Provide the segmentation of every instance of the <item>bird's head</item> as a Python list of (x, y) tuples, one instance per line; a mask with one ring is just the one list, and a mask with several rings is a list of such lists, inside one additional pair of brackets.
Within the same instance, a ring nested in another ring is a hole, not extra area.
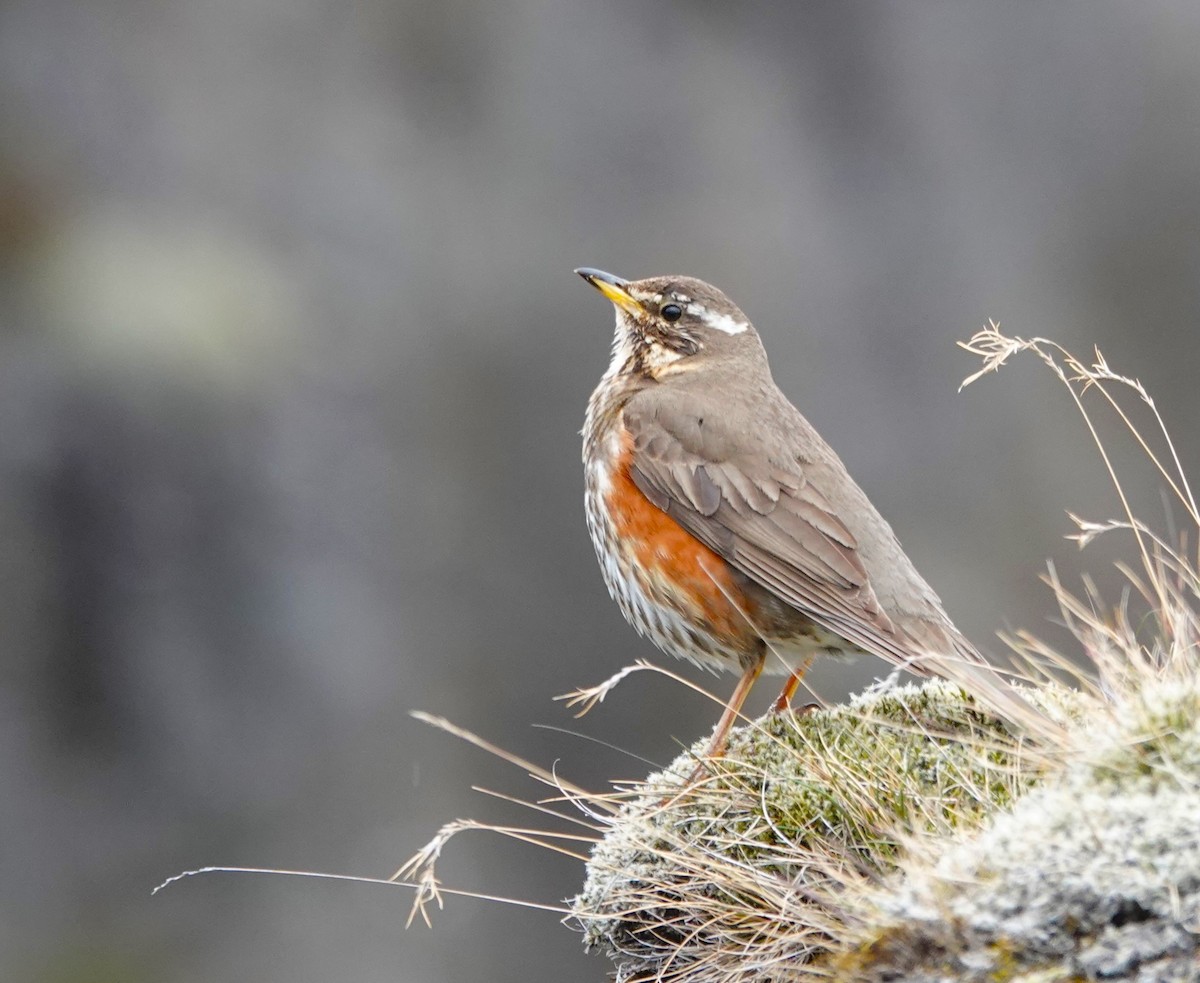
[(744, 313), (718, 289), (698, 279), (681, 276), (663, 276), (630, 281), (597, 269), (581, 268), (574, 271), (615, 304), (616, 324), (609, 375), (637, 374), (656, 380), (675, 374), (692, 371), (734, 356), (753, 359), (750, 364), (765, 364), (765, 357), (757, 333)]

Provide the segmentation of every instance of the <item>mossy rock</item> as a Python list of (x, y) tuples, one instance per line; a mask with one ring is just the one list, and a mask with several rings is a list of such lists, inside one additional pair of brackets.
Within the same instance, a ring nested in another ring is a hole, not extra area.
[[(771, 714), (733, 732), (725, 757), (709, 762), (695, 783), (688, 782), (707, 743), (702, 741), (640, 787), (593, 852), (584, 890), (571, 905), (588, 946), (603, 948), (618, 964), (618, 979), (736, 979), (721, 953), (741, 952), (748, 980), (795, 979), (793, 970), (838, 944), (844, 915), (813, 900), (859, 889), (890, 874), (907, 843), (976, 829), (990, 813), (1006, 808), (1035, 783), (1040, 775), (1004, 723), (984, 713), (957, 686), (937, 681), (856, 698), (847, 705), (795, 714)], [(781, 959), (791, 968), (765, 968)]]

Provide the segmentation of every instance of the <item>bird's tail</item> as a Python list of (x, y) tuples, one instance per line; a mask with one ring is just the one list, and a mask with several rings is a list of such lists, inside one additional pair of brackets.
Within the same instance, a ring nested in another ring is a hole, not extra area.
[(1062, 725), (1028, 697), (1029, 690), (1013, 680), (1013, 673), (992, 664), (963, 636), (955, 630), (945, 646), (938, 645), (935, 650), (927, 645), (919, 663), (926, 672), (957, 684), (986, 710), (1008, 723), (1019, 733), (1039, 741), (1053, 741), (1063, 735)]

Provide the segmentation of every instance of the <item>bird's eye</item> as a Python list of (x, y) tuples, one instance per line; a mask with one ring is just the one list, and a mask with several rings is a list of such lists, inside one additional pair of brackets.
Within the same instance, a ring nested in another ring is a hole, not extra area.
[(661, 308), (660, 313), (663, 319), (669, 322), (673, 322), (677, 321), (681, 318), (683, 311), (679, 305), (671, 303), (665, 305)]

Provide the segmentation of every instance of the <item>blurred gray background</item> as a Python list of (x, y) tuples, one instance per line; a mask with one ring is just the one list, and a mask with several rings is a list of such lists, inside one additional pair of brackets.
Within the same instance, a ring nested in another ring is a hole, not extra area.
[[(602, 979), (609, 968), (548, 914), (453, 898), (432, 929), (404, 932), (406, 890), (218, 874), (149, 893), (168, 874), (209, 863), (264, 865), (386, 876), (451, 817), (530, 822), (534, 817), (470, 791), (472, 783), (537, 795), (517, 771), (406, 716), (415, 707), (442, 714), (593, 789), (647, 770), (630, 752), (662, 762), (713, 726), (718, 708), (660, 676), (636, 676), (581, 723), (550, 698), (655, 652), (634, 637), (605, 595), (584, 527), (578, 432), (587, 395), (607, 363), (612, 311), (570, 271), (588, 264), (629, 276), (690, 273), (721, 285), (760, 327), (779, 383), (841, 453), (965, 631), (995, 652), (1004, 626), (1046, 627), (1054, 605), (1037, 580), (1047, 558), (1079, 570), (1064, 508), (1102, 519), (1117, 506), (1066, 394), (1029, 361), (956, 394), (975, 362), (953, 346), (991, 316), (1013, 333), (1051, 335), (1086, 355), (1092, 343), (1155, 394), (1187, 464), (1200, 458), (1194, 391), (1200, 348), (1200, 4), (782, 3), (407, 0), (7, 0), (0, 20), (0, 978), (45, 983), (175, 981), (514, 981)], [(554, 903), (580, 884), (578, 863), (475, 833), (453, 843), (442, 872), (448, 884)], [(834, 699), (881, 669), (819, 670), (814, 683)], [(617, 749), (531, 725), (572, 727)], [(1157, 520), (1157, 483), (1137, 485)], [(734, 681), (691, 674), (723, 694)]]

